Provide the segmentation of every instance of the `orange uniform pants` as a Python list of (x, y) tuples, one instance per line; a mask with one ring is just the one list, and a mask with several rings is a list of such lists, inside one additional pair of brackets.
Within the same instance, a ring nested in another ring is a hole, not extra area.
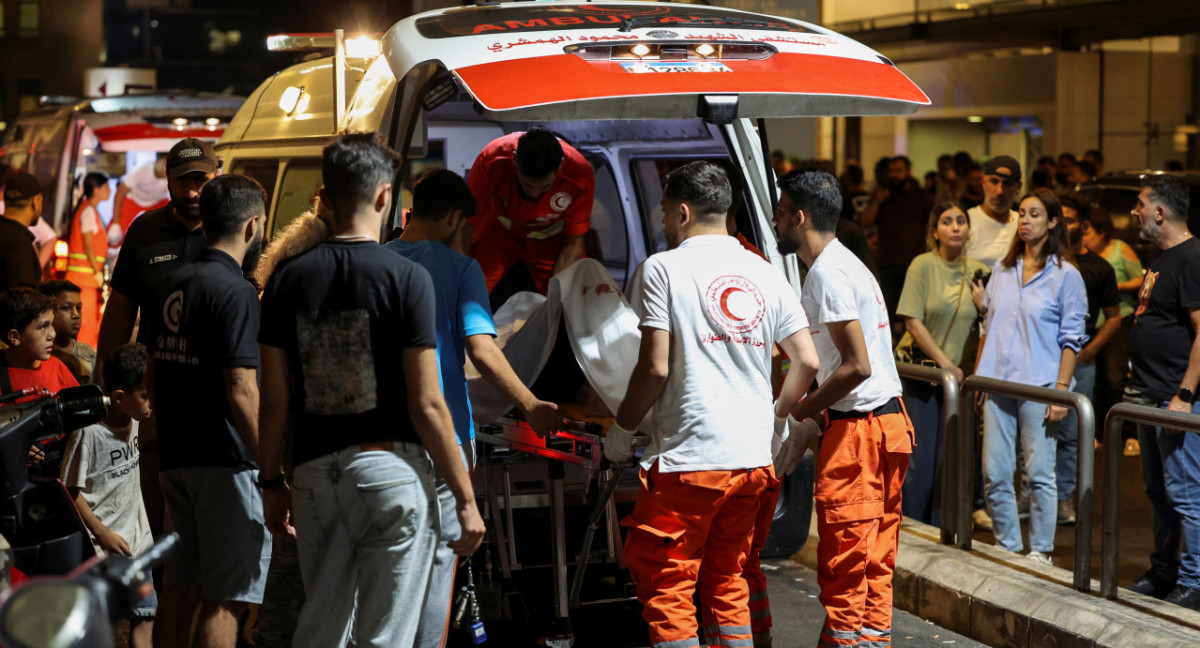
[(515, 264), (524, 263), (537, 287), (538, 293), (545, 294), (564, 239), (562, 233), (543, 239), (530, 238), (507, 229), (495, 218), (484, 219), (474, 234), (471, 246), (471, 255), (480, 265), (489, 293)]
[(856, 647), (867, 648), (886, 648), (891, 647), (892, 587), (901, 518), (901, 489), (913, 446), (913, 429), (907, 414), (903, 412), (832, 421), (827, 426), (818, 456), (815, 498), (819, 532), (818, 555), (820, 598), (827, 615), (819, 645), (826, 648)]
[(761, 496), (755, 521), (751, 547), (743, 572), (749, 591), (749, 608), (753, 637), (755, 646), (771, 646), (771, 629), (773, 624), (768, 594), (766, 577), (761, 568), (760, 553), (767, 541), (782, 485), (780, 479), (772, 478)]
[(752, 645), (748, 587), (742, 573), (745, 564), (762, 495), (773, 476), (773, 466), (745, 470), (660, 473), (656, 464), (650, 471), (641, 470), (641, 485), (633, 513), (621, 523), (631, 528), (625, 542), (624, 559), (634, 579), (653, 648), (687, 648), (699, 645), (693, 593), (699, 588), (706, 645), (744, 648)]

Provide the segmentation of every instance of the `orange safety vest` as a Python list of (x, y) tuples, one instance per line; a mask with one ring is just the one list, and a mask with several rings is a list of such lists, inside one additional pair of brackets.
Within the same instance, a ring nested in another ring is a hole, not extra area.
[[(99, 287), (101, 277), (96, 276), (84, 250), (82, 226), (81, 220), (84, 210), (89, 203), (84, 201), (77, 210), (73, 218), (72, 226), (68, 242), (68, 261), (66, 278), (81, 287)], [(97, 223), (97, 231), (91, 235), (92, 239), (92, 250), (95, 261), (101, 265), (105, 262), (108, 244), (105, 229), (98, 213), (93, 209)]]

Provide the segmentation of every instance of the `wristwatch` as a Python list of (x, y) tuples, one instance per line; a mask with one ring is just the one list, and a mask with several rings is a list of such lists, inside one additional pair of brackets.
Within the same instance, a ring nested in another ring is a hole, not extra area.
[(1196, 397), (1192, 390), (1185, 388), (1180, 388), (1177, 393), (1177, 397), (1181, 400), (1190, 404), (1194, 402)]
[(264, 490), (272, 489), (280, 487), (284, 485), (284, 475), (281, 473), (276, 477), (269, 479), (262, 479), (261, 472), (256, 481), (257, 486), (261, 489)]

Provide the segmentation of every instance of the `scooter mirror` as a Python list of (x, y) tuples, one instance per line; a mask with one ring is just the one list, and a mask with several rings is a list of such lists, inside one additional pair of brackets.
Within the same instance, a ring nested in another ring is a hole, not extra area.
[(112, 629), (105, 627), (109, 624), (94, 593), (80, 584), (65, 581), (44, 583), (30, 583), (15, 590), (3, 608), (3, 615), (0, 619), (0, 643), (7, 648), (72, 648), (80, 646), (112, 646)]

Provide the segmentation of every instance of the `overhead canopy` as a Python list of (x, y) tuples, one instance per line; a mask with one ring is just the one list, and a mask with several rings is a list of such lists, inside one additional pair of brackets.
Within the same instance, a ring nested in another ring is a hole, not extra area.
[(721, 97), (735, 97), (738, 117), (805, 117), (809, 116), (909, 114), (930, 102), (923, 92), (884, 56), (848, 38), (803, 22), (714, 7), (660, 3), (521, 3), (447, 9), (420, 14), (397, 23), (384, 37), (383, 52), (396, 78), (403, 78), (413, 67), (434, 60), (451, 72), (491, 118), (513, 120), (679, 118), (695, 117)]

